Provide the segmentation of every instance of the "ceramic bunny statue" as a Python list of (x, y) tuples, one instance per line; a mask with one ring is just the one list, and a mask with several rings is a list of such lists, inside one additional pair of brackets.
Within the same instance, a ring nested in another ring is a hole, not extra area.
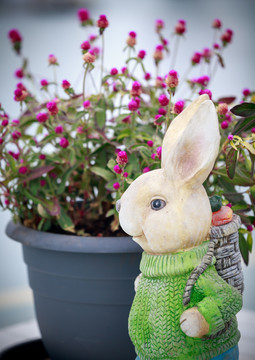
[(240, 293), (220, 277), (214, 267), (214, 257), (212, 262), (198, 279), (192, 289), (189, 305), (183, 305), (183, 292), (190, 274), (200, 263), (208, 249), (208, 236), (211, 224), (212, 213), (208, 197), (202, 185), (212, 169), (218, 152), (220, 139), (217, 115), (213, 104), (206, 95), (202, 95), (173, 120), (164, 137), (162, 148), (162, 168), (143, 174), (134, 181), (119, 200), (118, 208), (121, 227), (144, 249), (140, 266), (141, 272), (136, 281), (136, 293), (129, 317), (129, 333), (138, 355), (137, 359), (146, 360), (166, 360), (179, 359), (192, 360), (225, 359), (225, 354), (230, 359), (238, 359), (238, 342), (240, 337), (235, 316), (242, 306), (242, 299)]

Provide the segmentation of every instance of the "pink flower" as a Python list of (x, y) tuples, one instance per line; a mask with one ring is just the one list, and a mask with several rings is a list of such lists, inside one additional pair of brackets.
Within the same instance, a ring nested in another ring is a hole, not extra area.
[(200, 63), (201, 57), (202, 56), (201, 53), (197, 52), (196, 51), (193, 55), (192, 60), (191, 58), (192, 65), (195, 65)]
[(154, 120), (155, 118), (154, 123), (154, 125), (158, 126), (156, 125), (161, 125), (164, 121), (164, 117), (162, 115), (158, 114), (156, 116), (155, 114)]
[(12, 151), (8, 151), (8, 154), (12, 156), (15, 160), (18, 160), (20, 156), (20, 153), (19, 152), (15, 153)]
[(86, 109), (91, 107), (91, 102), (88, 100), (87, 100), (83, 102), (83, 107)]
[(8, 118), (4, 118), (1, 123), (1, 125), (5, 127), (6, 126), (9, 124)]
[(40, 82), (41, 86), (44, 87), (48, 86), (49, 84), (47, 80), (46, 79), (42, 79)]
[(159, 102), (161, 106), (167, 106), (169, 104), (169, 100), (165, 94), (161, 94), (158, 99)]
[(130, 31), (129, 34), (130, 37), (135, 38), (136, 38), (137, 35), (136, 32), (132, 31)]
[(119, 165), (123, 166), (121, 165), (124, 165), (128, 163), (128, 157), (126, 152), (124, 151), (119, 151), (117, 155), (117, 157), (116, 161)]
[(204, 48), (202, 54), (201, 53), (202, 57), (206, 60), (205, 61), (209, 62), (210, 59), (212, 55), (212, 51), (208, 48)]
[(97, 25), (100, 29), (101, 30), (100, 32), (101, 34), (103, 30), (109, 26), (109, 23), (107, 19), (106, 15), (100, 15), (98, 20), (97, 21)]
[(147, 143), (147, 144), (149, 147), (153, 147), (154, 142), (152, 140), (148, 140)]
[(89, 41), (84, 41), (81, 45), (81, 49), (85, 51), (89, 50), (91, 46), (90, 45)]
[(12, 120), (12, 126), (18, 126), (20, 123), (21, 122), (17, 119), (13, 119), (15, 120)]
[(215, 50), (220, 49), (220, 45), (218, 43), (214, 43), (213, 46), (213, 47)]
[(164, 21), (161, 19), (157, 19), (155, 22), (156, 31), (157, 33), (164, 28)]
[(226, 29), (224, 33), (221, 35), (221, 39), (223, 43), (223, 46), (225, 46), (232, 41), (233, 33), (234, 32), (230, 29)]
[(63, 80), (62, 83), (63, 90), (64, 89), (69, 89), (71, 85), (67, 80)]
[(45, 179), (41, 179), (40, 182), (40, 186), (44, 187), (46, 184), (46, 180)]
[(144, 50), (140, 50), (138, 53), (137, 57), (141, 59), (145, 59), (144, 58), (146, 54), (146, 51)]
[(117, 190), (121, 187), (120, 186), (119, 182), (115, 182), (113, 185), (113, 187), (116, 191)]
[(50, 115), (56, 115), (58, 113), (58, 109), (57, 105), (55, 101), (52, 101), (48, 102), (46, 106), (47, 106), (48, 112), (49, 110)]
[(118, 74), (118, 69), (116, 68), (112, 68), (110, 72), (111, 75), (114, 76)]
[(57, 63), (57, 59), (55, 55), (51, 54), (48, 56), (48, 63), (51, 65), (55, 65)]
[(233, 139), (233, 135), (231, 134), (228, 135), (228, 140), (232, 141)]
[(131, 111), (136, 111), (139, 107), (139, 106), (138, 102), (134, 99), (132, 99), (128, 104), (128, 109)]
[(178, 20), (178, 21), (175, 27), (175, 32), (177, 35), (181, 35), (185, 33), (186, 31), (186, 21), (184, 20)]
[(89, 41), (92, 42), (93, 42), (97, 39), (97, 35), (93, 34), (92, 33), (89, 37)]
[(232, 206), (232, 203), (229, 203), (225, 205), (228, 206), (230, 208), (232, 208), (233, 204)]
[(67, 140), (64, 136), (62, 139), (61, 137), (59, 144), (61, 147), (65, 148), (69, 146), (69, 143), (68, 138)]
[(87, 22), (90, 18), (90, 14), (89, 11), (85, 8), (82, 8), (78, 10), (77, 13), (78, 19), (81, 20), (79, 21), (83, 23)]
[(202, 76), (196, 79), (196, 82), (201, 85), (203, 86), (207, 86), (210, 80), (210, 77), (206, 75)]
[(251, 133), (255, 134), (255, 127), (251, 129)]
[(221, 124), (221, 128), (223, 129), (227, 129), (229, 125), (227, 121), (223, 121)]
[(165, 108), (159, 108), (158, 110), (158, 114), (162, 115), (166, 115), (167, 112)]
[(178, 85), (179, 81), (178, 78), (178, 74), (175, 70), (171, 70), (168, 74), (168, 75), (165, 82), (166, 82), (167, 86), (171, 89), (175, 89)]
[(18, 90), (17, 88), (14, 92), (14, 100), (16, 101), (20, 101), (20, 102), (24, 100), (25, 100), (28, 95), (28, 93), (24, 90), (22, 90), (18, 88)]
[(250, 89), (246, 88), (244, 90), (243, 88), (242, 94), (246, 97), (250, 95), (251, 93)]
[(123, 119), (122, 120), (123, 123), (126, 123), (130, 124), (131, 122), (131, 116), (129, 115), (127, 116)]
[(82, 56), (83, 60), (87, 63), (91, 63), (95, 62), (96, 58), (96, 57), (93, 51), (91, 50), (90, 50)]
[(13, 133), (12, 131), (12, 136), (13, 140), (18, 140), (21, 136), (21, 132), (17, 130), (16, 129)]
[(156, 50), (161, 51), (165, 50), (164, 49), (163, 45), (160, 44), (156, 46)]
[(149, 167), (145, 167), (143, 170), (143, 173), (146, 173), (150, 171), (150, 168)]
[(154, 152), (151, 156), (151, 157), (154, 161), (156, 157), (156, 154)]
[(180, 114), (183, 110), (184, 106), (184, 101), (182, 100), (178, 101), (174, 104), (173, 112), (176, 114)]
[(122, 74), (126, 74), (128, 69), (126, 68), (128, 67), (122, 67), (121, 72)]
[(6, 198), (4, 201), (4, 203), (6, 206), (10, 205), (10, 203), (9, 199)]
[(199, 95), (206, 94), (208, 95), (211, 100), (212, 98), (212, 92), (208, 89), (202, 89), (199, 91)]
[(18, 78), (23, 78), (24, 76), (23, 69), (17, 69), (15, 72), (15, 76)]
[(122, 169), (118, 166), (120, 165), (115, 165), (113, 169), (117, 174), (121, 174), (122, 173)]
[(0, 145), (3, 144), (4, 140), (1, 136), (0, 139)]
[(134, 81), (132, 85), (132, 88), (130, 92), (132, 96), (140, 96), (142, 92), (141, 84), (137, 81)]
[(226, 114), (228, 111), (228, 105), (225, 103), (220, 103), (217, 108), (217, 110), (218, 114), (222, 115), (226, 115)]
[(22, 90), (27, 91), (26, 87), (22, 84), (22, 82), (18, 83), (17, 83), (16, 87), (18, 87), (16, 88)]
[(19, 169), (19, 173), (23, 175), (27, 173), (28, 172), (28, 168), (25, 166), (21, 166)]
[(247, 225), (247, 230), (250, 232), (254, 231), (253, 230), (253, 226), (251, 225)]
[(46, 113), (40, 112), (42, 113), (38, 113), (36, 116), (37, 121), (41, 123), (43, 123), (47, 121), (48, 119), (48, 114)]
[(126, 172), (124, 172), (123, 175), (123, 177), (127, 178), (128, 177), (128, 173)]
[(44, 154), (40, 154), (39, 157), (40, 160), (45, 160), (46, 159), (46, 155)]
[(229, 122), (229, 124), (232, 120), (232, 116), (228, 113), (226, 113), (225, 116), (225, 120)]
[(163, 45), (157, 45), (154, 52), (153, 57), (156, 63), (156, 64), (162, 60), (164, 56), (163, 53), (163, 49), (164, 49)]
[(216, 20), (215, 18), (212, 24), (212, 27), (216, 29), (220, 29), (222, 25), (221, 20), (220, 20), (216, 18)]
[(160, 161), (161, 158), (162, 148), (162, 147), (158, 147), (156, 150), (157, 155)]
[(136, 45), (136, 33), (134, 31), (130, 31), (132, 32), (129, 32), (129, 35), (126, 41), (127, 45), (131, 47), (134, 47), (132, 46)]
[(76, 130), (77, 133), (79, 134), (83, 134), (84, 133), (83, 128), (82, 126), (78, 126)]
[(14, 43), (20, 42), (22, 41), (22, 37), (17, 29), (11, 29), (8, 34), (8, 36), (13, 44)]
[(58, 134), (62, 134), (64, 130), (62, 125), (59, 125), (55, 127), (55, 133)]
[(147, 79), (147, 81), (151, 79), (151, 74), (147, 72), (147, 74), (146, 72), (144, 77), (146, 81)]

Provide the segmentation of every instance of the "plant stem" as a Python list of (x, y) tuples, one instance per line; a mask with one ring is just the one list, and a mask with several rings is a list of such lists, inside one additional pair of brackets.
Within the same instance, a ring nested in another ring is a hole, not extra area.
[(85, 100), (85, 83), (88, 70), (89, 66), (87, 63), (85, 70), (83, 80), (83, 103)]
[(100, 84), (100, 89), (99, 93), (101, 94), (102, 88), (103, 72), (104, 66), (104, 33), (101, 34), (102, 42), (102, 49), (101, 64), (101, 69)]
[(170, 116), (171, 106), (171, 102), (172, 92), (170, 91), (169, 95), (170, 95), (168, 107), (166, 118), (166, 132), (170, 124)]
[(177, 57), (177, 54), (179, 46), (180, 39), (180, 35), (176, 35), (177, 38), (176, 39), (174, 45), (173, 56), (171, 65), (171, 69), (173, 69), (174, 68)]
[(55, 95), (57, 98), (57, 78), (56, 67), (57, 66), (53, 65), (53, 72), (55, 87)]

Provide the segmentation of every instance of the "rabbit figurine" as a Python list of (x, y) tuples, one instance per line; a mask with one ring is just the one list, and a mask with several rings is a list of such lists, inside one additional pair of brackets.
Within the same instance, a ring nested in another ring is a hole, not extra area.
[(141, 175), (132, 183), (119, 200), (117, 206), (121, 226), (144, 250), (140, 266), (141, 272), (135, 283), (136, 293), (129, 316), (129, 333), (139, 359), (144, 360), (165, 360), (180, 359), (185, 360), (238, 359), (238, 343), (240, 336), (235, 315), (242, 308), (242, 295), (232, 286), (226, 283), (218, 274), (214, 266), (215, 258), (211, 256), (212, 262), (200, 276), (193, 287), (188, 305), (183, 305), (183, 292), (192, 271), (198, 266), (208, 250), (208, 238), (212, 215), (209, 199), (202, 185), (212, 169), (218, 152), (220, 140), (216, 110), (212, 102), (207, 95), (202, 95), (173, 120), (167, 131), (163, 140), (161, 169), (154, 170)]

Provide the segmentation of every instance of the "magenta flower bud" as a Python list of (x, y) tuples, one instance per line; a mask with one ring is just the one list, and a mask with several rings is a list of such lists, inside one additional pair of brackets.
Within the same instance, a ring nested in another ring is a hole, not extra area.
[(40, 154), (39, 157), (40, 160), (45, 160), (46, 159), (46, 155), (44, 154)]
[(164, 117), (162, 115), (158, 114), (156, 116), (155, 114), (154, 120), (155, 118), (154, 123), (154, 125), (161, 125), (164, 121)]
[(69, 89), (71, 85), (67, 80), (63, 80), (62, 83), (63, 90), (64, 89)]
[(114, 76), (118, 74), (118, 69), (116, 68), (112, 68), (110, 72), (111, 75)]
[(220, 20), (216, 18), (216, 20), (215, 18), (212, 24), (212, 27), (216, 29), (220, 29), (222, 25), (221, 20)]
[(144, 58), (146, 55), (146, 51), (144, 50), (140, 50), (138, 53), (137, 57), (141, 59), (145, 59)]
[(178, 74), (175, 70), (171, 70), (168, 74), (168, 75), (165, 81), (167, 85), (170, 89), (173, 89), (177, 87), (179, 82), (178, 78)]
[(12, 134), (13, 141), (14, 140), (18, 140), (21, 136), (21, 132), (17, 130), (15, 130)]
[(164, 46), (160, 44), (156, 46), (156, 51), (163, 51), (164, 50)]
[(247, 230), (250, 232), (254, 231), (253, 230), (253, 226), (251, 225), (247, 225)]
[(12, 151), (8, 151), (8, 154), (12, 156), (15, 160), (18, 160), (20, 156), (20, 153), (19, 152), (15, 153)]
[(60, 139), (59, 145), (64, 148), (67, 148), (69, 146), (69, 142), (68, 139), (67, 139), (64, 137)]
[(228, 135), (228, 140), (231, 140), (229, 141), (233, 140), (233, 135), (231, 134)]
[(48, 112), (49, 110), (50, 115), (56, 115), (58, 113), (58, 109), (57, 105), (55, 101), (52, 101), (48, 102), (46, 106), (47, 106)]
[(145, 167), (143, 170), (143, 173), (146, 173), (150, 171), (150, 168), (149, 167)]
[(254, 134), (255, 134), (255, 127), (251, 129), (251, 133)]
[(157, 33), (164, 28), (164, 21), (161, 19), (157, 19), (155, 22), (156, 31)]
[(123, 119), (122, 120), (123, 123), (126, 123), (130, 124), (131, 122), (131, 116), (129, 115), (127, 116)]
[(227, 121), (223, 121), (221, 124), (221, 128), (223, 129), (227, 129), (229, 125)]
[(42, 79), (40, 82), (41, 86), (44, 87), (48, 86), (49, 84), (47, 80), (46, 79)]
[(113, 169), (117, 174), (121, 174), (122, 173), (122, 169), (118, 166), (120, 165), (115, 165)]
[(4, 201), (4, 203), (6, 206), (10, 205), (10, 203), (9, 199), (6, 198)]
[(213, 46), (214, 49), (216, 50), (220, 49), (220, 45), (218, 43), (214, 43)]
[(161, 106), (167, 106), (169, 104), (169, 100), (165, 94), (161, 94), (158, 99), (159, 102)]
[(87, 100), (83, 102), (83, 106), (86, 110), (86, 108), (90, 108), (91, 106), (91, 102), (88, 100)]
[(17, 29), (11, 29), (8, 34), (8, 36), (10, 39), (12, 43), (18, 43), (22, 41), (22, 37)]
[(12, 120), (12, 126), (18, 126), (20, 123), (21, 122), (17, 119), (13, 119), (15, 120)]
[(250, 89), (246, 88), (244, 90), (243, 88), (242, 94), (246, 97), (250, 95), (251, 93)]
[(141, 84), (137, 81), (134, 81), (132, 85), (132, 88), (130, 92), (132, 96), (140, 96), (142, 92)]
[(24, 76), (23, 69), (17, 69), (15, 72), (15, 76), (18, 78), (23, 78)]
[(147, 72), (144, 76), (144, 79), (148, 81), (149, 80), (151, 79), (151, 74)]
[(136, 111), (139, 107), (139, 105), (136, 100), (132, 99), (128, 104), (128, 109), (131, 111)]
[(98, 57), (100, 53), (100, 48), (95, 46), (96, 47), (94, 47), (91, 49), (93, 53), (96, 57)]
[(119, 165), (123, 166), (121, 165), (124, 165), (128, 163), (128, 157), (126, 152), (124, 151), (119, 151), (117, 155), (116, 161)]
[(197, 83), (203, 86), (207, 86), (210, 80), (210, 77), (206, 75), (199, 77), (196, 81)]
[(148, 140), (147, 143), (147, 144), (149, 147), (153, 147), (154, 142), (152, 140)]
[(84, 133), (83, 128), (82, 126), (78, 126), (76, 130), (77, 133), (79, 134), (83, 134)]
[(230, 29), (226, 29), (224, 33), (221, 35), (221, 39), (223, 43), (223, 46), (225, 46), (232, 41), (233, 33), (234, 32)]
[(97, 21), (97, 25), (100, 29), (104, 29), (108, 27), (109, 25), (109, 23), (107, 19), (106, 15), (100, 15), (98, 20)]
[(38, 113), (36, 116), (37, 121), (41, 123), (43, 123), (47, 121), (48, 119), (48, 114), (46, 113), (40, 112), (42, 113)]
[(126, 74), (128, 69), (126, 68), (128, 67), (122, 67), (121, 72), (123, 73), (121, 74)]
[(19, 173), (23, 175), (27, 173), (28, 172), (28, 168), (25, 166), (21, 166), (19, 169)]
[(58, 134), (62, 134), (64, 130), (62, 125), (59, 125), (55, 127), (55, 133)]
[(179, 20), (176, 25), (175, 28), (175, 33), (178, 35), (183, 35), (186, 31), (186, 21), (184, 20)]
[(81, 49), (85, 51), (89, 50), (91, 46), (89, 42), (90, 41), (84, 41), (81, 45)]
[(160, 161), (161, 158), (162, 148), (162, 147), (158, 147), (156, 150), (157, 155)]
[(51, 54), (49, 54), (48, 59), (48, 63), (51, 65), (53, 65), (57, 63), (57, 59), (55, 55)]
[(96, 57), (93, 50), (89, 50), (89, 51), (85, 53), (82, 57), (85, 62), (87, 63), (91, 63), (95, 62), (96, 58)]
[(229, 203), (225, 205), (228, 206), (230, 208), (232, 208), (233, 204), (232, 206), (232, 203)]
[(1, 125), (5, 127), (6, 126), (7, 126), (9, 122), (8, 119), (3, 119), (1, 123)]
[(183, 110), (184, 106), (184, 101), (182, 100), (178, 101), (174, 104), (173, 112), (176, 114), (180, 114)]
[(93, 34), (90, 34), (89, 36), (89, 40), (90, 42), (94, 42), (97, 38), (97, 35)]
[(232, 120), (232, 115), (231, 117), (230, 113), (226, 113), (225, 116), (225, 120), (229, 122), (229, 124)]
[(208, 89), (202, 89), (199, 91), (199, 95), (207, 94), (211, 100), (212, 98), (212, 92)]
[(17, 88), (18, 89), (26, 91), (27, 90), (25, 86), (24, 86), (22, 82), (19, 83), (18, 82), (16, 86)]
[(22, 96), (22, 90), (18, 89), (17, 88), (14, 92), (14, 94), (17, 98), (18, 97)]
[(212, 51), (208, 48), (204, 48), (202, 53), (202, 57), (207, 61), (209, 61), (212, 55)]
[(136, 32), (132, 31), (130, 31), (129, 34), (130, 37), (135, 38), (136, 38), (137, 35)]
[(202, 56), (201, 53), (197, 52), (196, 51), (193, 55), (192, 60), (191, 58), (192, 65), (194, 65), (199, 64)]
[(89, 11), (85, 8), (82, 8), (78, 10), (77, 13), (78, 19), (79, 19), (81, 23), (85, 23), (86, 22), (90, 19), (90, 15)]
[(154, 152), (151, 156), (151, 157), (154, 161), (156, 157), (156, 154)]
[(40, 186), (44, 187), (46, 184), (46, 180), (45, 179), (41, 179), (40, 182)]
[(124, 172), (123, 175), (123, 177), (127, 178), (128, 177), (128, 173), (126, 172)]
[(217, 110), (218, 114), (222, 115), (226, 115), (226, 114), (228, 111), (228, 105), (225, 103), (220, 103), (217, 108)]
[(117, 182), (116, 181), (113, 185), (113, 187), (116, 191), (117, 190), (120, 188), (120, 184)]
[(49, 175), (50, 177), (55, 179), (57, 176), (58, 175), (54, 172), (50, 172)]
[(166, 115), (167, 112), (165, 108), (159, 108), (158, 110), (158, 114), (163, 115), (163, 116)]
[(1, 136), (0, 139), (0, 145), (3, 144), (4, 140)]

